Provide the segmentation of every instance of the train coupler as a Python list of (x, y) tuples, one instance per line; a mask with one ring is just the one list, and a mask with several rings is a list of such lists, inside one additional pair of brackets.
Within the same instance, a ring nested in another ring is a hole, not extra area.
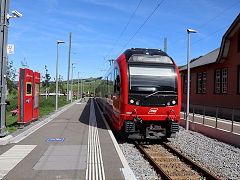
[(161, 128), (161, 126), (156, 126), (150, 125), (150, 127), (146, 127), (146, 138), (149, 139), (160, 139), (162, 137), (166, 136), (166, 129)]

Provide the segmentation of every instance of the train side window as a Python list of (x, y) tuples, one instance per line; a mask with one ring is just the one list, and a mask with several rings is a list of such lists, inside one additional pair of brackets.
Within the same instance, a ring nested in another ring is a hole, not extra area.
[(120, 91), (120, 74), (118, 68), (115, 68), (115, 74), (114, 72), (115, 77), (114, 84), (114, 93), (118, 93), (119, 95)]

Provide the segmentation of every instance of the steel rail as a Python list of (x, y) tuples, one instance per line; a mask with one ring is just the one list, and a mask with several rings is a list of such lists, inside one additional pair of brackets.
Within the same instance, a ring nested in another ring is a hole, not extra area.
[(134, 142), (136, 146), (141, 152), (146, 157), (150, 163), (155, 169), (157, 172), (158, 173), (165, 179), (171, 179), (165, 171), (154, 161), (151, 157), (144, 149), (137, 141), (134, 141)]
[[(177, 156), (184, 161), (184, 162), (193, 167), (193, 169), (194, 169), (201, 174), (207, 179), (214, 180), (220, 180), (220, 178), (219, 178), (193, 161), (177, 150), (169, 145), (165, 142), (162, 142), (162, 145), (172, 153)], [(172, 179), (158, 164), (144, 149), (142, 145), (141, 145), (136, 141), (134, 141), (135, 144), (137, 148), (141, 151), (148, 160), (150, 163), (155, 169), (162, 177), (163, 179), (167, 179), (171, 180)]]

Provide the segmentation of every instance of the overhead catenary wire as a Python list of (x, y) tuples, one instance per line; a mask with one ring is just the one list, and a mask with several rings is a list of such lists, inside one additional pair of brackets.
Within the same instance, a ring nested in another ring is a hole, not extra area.
[(222, 27), (208, 35), (204, 37), (193, 42), (192, 45), (196, 44), (201, 41), (206, 39), (212, 36), (218, 32), (230, 26), (231, 25), (227, 25), (227, 26)]
[(124, 34), (128, 27), (130, 23), (137, 11), (141, 4), (143, 0), (140, 0), (136, 8), (130, 17), (127, 23), (118, 37), (114, 42), (113, 45), (110, 50), (105, 57), (106, 57), (111, 53), (114, 48), (116, 44), (121, 38), (123, 34)]
[[(197, 44), (201, 41), (207, 39), (215, 34), (220, 31), (230, 26), (231, 25), (227, 25), (227, 26), (222, 27), (215, 31), (206, 36), (191, 43), (191, 45), (193, 45)], [(182, 63), (185, 62), (185, 59), (184, 61), (179, 62), (180, 65)]]
[(165, 0), (163, 0), (159, 3), (158, 4), (153, 10), (150, 14), (141, 25), (133, 35), (127, 42), (123, 47), (118, 54), (120, 54), (124, 49), (132, 40), (143, 27), (149, 20), (161, 5)]
[(220, 16), (224, 14), (223, 13), (231, 9), (236, 6), (236, 5), (240, 3), (240, 1), (238, 0), (235, 2), (237, 3), (235, 3), (231, 6), (224, 9), (215, 16), (214, 17), (210, 19), (206, 22), (198, 26), (198, 28), (202, 27), (208, 24)]
[[(234, 7), (238, 4), (240, 3), (240, 1), (238, 0), (237, 1), (237, 2), (228, 7), (227, 7), (221, 11), (216, 15), (212, 18), (211, 18), (205, 22), (200, 25), (196, 26), (195, 29), (198, 29), (203, 27), (207, 25), (211, 22), (218, 18), (219, 16), (224, 15), (222, 14), (228, 11)], [(182, 38), (181, 38), (177, 40), (175, 40), (175, 44), (183, 40), (184, 39), (186, 38), (184, 37)], [(206, 38), (201, 38), (203, 39), (199, 40), (200, 41)], [(218, 29), (217, 33), (219, 31)], [(214, 34), (217, 32), (213, 33)], [(223, 29), (222, 27), (221, 29)]]

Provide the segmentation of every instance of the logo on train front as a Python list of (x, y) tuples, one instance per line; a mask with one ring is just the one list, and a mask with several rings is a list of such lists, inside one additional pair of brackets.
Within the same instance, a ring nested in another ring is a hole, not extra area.
[(148, 113), (149, 114), (156, 114), (156, 113), (158, 110), (158, 108), (151, 108)]

